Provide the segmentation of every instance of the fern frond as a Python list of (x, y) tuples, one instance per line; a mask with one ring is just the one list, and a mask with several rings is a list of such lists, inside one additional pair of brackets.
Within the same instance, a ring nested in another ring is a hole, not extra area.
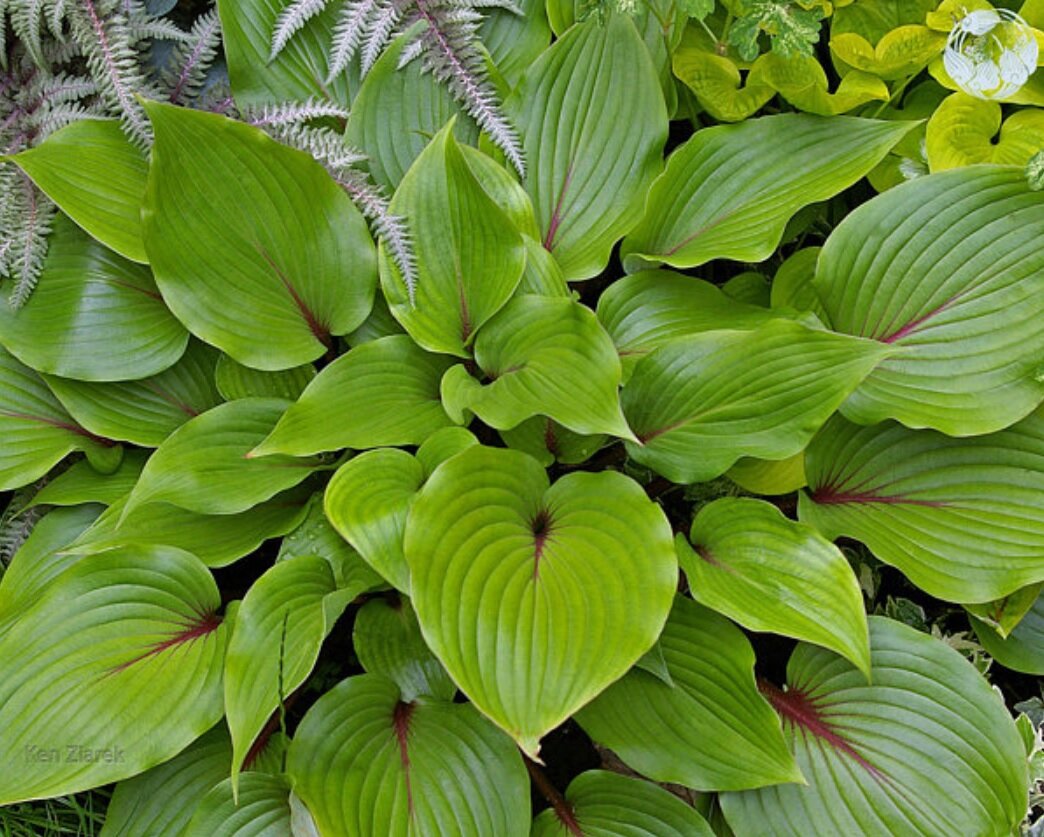
[(330, 54), (327, 84), (347, 69), (350, 62), (361, 46), (367, 30), (367, 22), (379, 6), (379, 0), (355, 0), (345, 5), (334, 28)]
[(31, 95), (42, 104), (53, 105), (71, 102), (75, 102), (95, 94), (97, 90), (97, 85), (92, 79), (80, 76), (75, 76), (65, 73), (59, 73), (53, 76), (43, 76)]
[(54, 107), (43, 109), (33, 114), (27, 124), (33, 129), (37, 141), (42, 142), (53, 133), (70, 124), (87, 119), (103, 119), (105, 114), (76, 102), (63, 103)]
[(187, 40), (175, 48), (171, 64), (172, 69), (165, 74), (165, 82), (169, 91), (168, 98), (170, 102), (177, 104), (196, 98), (202, 88), (209, 70), (218, 54), (221, 41), (220, 19), (215, 8), (198, 17), (194, 24)]
[(305, 25), (310, 19), (323, 11), (327, 4), (327, 0), (293, 0), (280, 14), (277, 19), (272, 38), (272, 43), (269, 61), (273, 60), (285, 47), (291, 37)]
[(395, 2), (391, 0), (383, 5), (373, 18), (364, 42), (360, 56), (362, 75), (369, 72), (392, 37), (402, 17), (400, 10)]
[(42, 51), (41, 22), (49, 0), (22, 0), (11, 5), (10, 13), (10, 21), (13, 32), (25, 48), (36, 65), (42, 67), (46, 67), (45, 58)]
[(28, 177), (22, 174), (16, 189), (16, 193), (7, 209), (2, 239), (10, 242), (5, 260), (7, 264), (7, 273), (15, 283), (8, 300), (12, 307), (19, 308), (28, 300), (40, 276), (47, 250), (47, 238), (56, 210), (55, 205), (39, 191)]
[(34, 485), (16, 490), (0, 518), (0, 569), (6, 569), (14, 555), (29, 537), (43, 513), (43, 509), (39, 506), (27, 508), (34, 495), (37, 493), (38, 487)]
[(250, 124), (259, 127), (279, 126), (305, 123), (311, 120), (326, 117), (344, 119), (348, 119), (348, 111), (339, 105), (329, 101), (312, 98), (304, 102), (287, 102), (274, 105), (267, 105), (259, 110), (246, 111), (245, 117)]
[(190, 34), (168, 20), (156, 19), (125, 18), (126, 22), (126, 31), (130, 40), (134, 42), (145, 41), (150, 39), (171, 41), (177, 43), (187, 43), (190, 39)]

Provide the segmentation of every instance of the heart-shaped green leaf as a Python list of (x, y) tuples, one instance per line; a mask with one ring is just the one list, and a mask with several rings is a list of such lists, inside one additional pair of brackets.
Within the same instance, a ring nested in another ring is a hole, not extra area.
[(464, 693), (533, 756), (539, 751), (539, 739), (622, 675), (654, 642), (666, 618), (678, 576), (668, 520), (636, 483), (617, 472), (572, 473), (550, 486), (546, 471), (533, 459), (517, 451), (472, 447), (446, 461), (433, 473), (410, 508), (404, 550), (410, 570), (413, 601), (425, 640)]
[(639, 220), (649, 184), (662, 168), (662, 151), (667, 133), (667, 114), (655, 67), (632, 21), (625, 15), (613, 15), (605, 25), (591, 19), (572, 28), (530, 66), (507, 107), (515, 112), (530, 168), (524, 183), (535, 207), (544, 246), (553, 253), (569, 281), (593, 277), (606, 266), (613, 244)]
[(323, 695), (304, 717), (289, 748), (287, 770), (296, 791), (311, 812), (320, 833), (361, 837), (372, 834), (455, 834), (464, 837), (523, 837), (529, 833), (530, 803), (525, 767), (509, 738), (493, 726), (470, 705), (431, 701), (404, 702), (395, 683), (379, 675), (367, 674), (347, 679)]
[(261, 369), (285, 369), (316, 359), (328, 351), (332, 335), (346, 334), (362, 323), (372, 306), (376, 277), (373, 245), (361, 214), (341, 188), (312, 157), (268, 139), (259, 129), (213, 114), (153, 102), (145, 106), (156, 132), (143, 217), (146, 246), (159, 289), (174, 314), (195, 334), (246, 365)]
[[(175, 755), (221, 718), (221, 666), (229, 626), (215, 613), (221, 602), (217, 587), (208, 570), (191, 554), (165, 547), (135, 547), (86, 557), (59, 576), (0, 639), (0, 728), (5, 729), (5, 747), (0, 756), (0, 804), (71, 793), (132, 776)], [(160, 726), (150, 721), (157, 717), (165, 718)]]
[(1024, 166), (1033, 155), (1040, 150), (1044, 133), (1044, 112), (1034, 108), (1017, 111), (1002, 123), (1001, 105), (997, 102), (977, 99), (962, 92), (955, 92), (943, 101), (934, 112), (926, 127), (925, 150), (930, 169), (934, 172), (980, 163), (992, 163)]
[(811, 527), (790, 521), (771, 503), (747, 498), (720, 498), (701, 508), (693, 522), (689, 540), (679, 533), (676, 539), (680, 564), (686, 573), (693, 598), (752, 630), (782, 634), (822, 645), (842, 655), (869, 676), (870, 655), (866, 619), (860, 587), (851, 567), (840, 551)]
[(755, 263), (768, 257), (779, 243), (788, 220), (800, 207), (830, 198), (868, 173), (909, 129), (911, 124), (847, 117), (826, 118), (802, 114), (782, 114), (699, 131), (670, 156), (665, 171), (651, 187), (643, 220), (623, 242), (621, 254), (629, 271), (662, 262), (677, 267), (693, 267), (719, 257)]
[[(392, 335), (357, 346), (323, 369), (279, 420), (271, 434), (250, 454), (264, 457), (275, 452), (300, 456), (339, 449), (421, 444), (432, 432), (452, 424), (439, 399), (439, 386), (442, 375), (452, 362), (449, 357), (431, 354), (421, 349), (406, 335)], [(332, 423), (331, 416), (340, 417)]]
[(792, 784), (722, 795), (720, 799), (728, 823), (737, 834), (756, 833), (771, 821), (774, 834), (806, 837), (811, 834), (1008, 834), (1025, 815), (1027, 774), (1025, 750), (1001, 698), (960, 654), (932, 637), (883, 617), (870, 617), (872, 686), (848, 661), (816, 646), (800, 644), (788, 663), (786, 692), (766, 684), (763, 689), (782, 718), (790, 747), (808, 784)]
[(872, 372), (843, 407), (844, 414), (858, 423), (874, 423), (892, 417), (912, 427), (931, 427), (954, 436), (988, 433), (1010, 425), (1032, 411), (1044, 398), (1041, 359), (1044, 355), (1044, 329), (1040, 329), (1040, 299), (1044, 292), (1044, 192), (1030, 192), (1021, 167), (977, 166), (919, 178), (883, 193), (850, 213), (828, 239), (818, 259), (815, 284), (832, 328), (876, 340), (899, 349)]
[(781, 460), (798, 452), (889, 349), (876, 344), (782, 320), (772, 320), (751, 331), (711, 331), (672, 341), (650, 353), (638, 363), (621, 396), (624, 412), (641, 444), (627, 443), (631, 456), (674, 482), (687, 483), (708, 480), (725, 472), (741, 455)]
[(692, 788), (711, 790), (748, 788), (801, 780), (801, 775), (788, 753), (780, 726), (768, 703), (758, 693), (753, 675), (754, 652), (744, 634), (727, 619), (678, 595), (659, 641), (672, 685), (643, 669), (634, 668), (577, 715), (578, 722), (595, 741), (614, 750), (628, 765), (656, 781), (680, 783)]
[(987, 602), (1044, 579), (1044, 521), (1039, 500), (1044, 487), (1044, 417), (1039, 412), (1008, 429), (985, 436), (957, 440), (933, 431), (912, 431), (892, 422), (863, 428), (836, 417), (825, 426), (805, 451), (808, 487), (799, 497), (799, 515), (829, 537), (844, 535), (859, 539), (881, 560), (898, 567), (917, 585), (935, 597), (960, 602)]

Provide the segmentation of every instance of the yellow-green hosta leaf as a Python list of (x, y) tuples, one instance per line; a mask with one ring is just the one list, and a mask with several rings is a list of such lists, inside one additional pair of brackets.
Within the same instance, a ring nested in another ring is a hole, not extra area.
[(726, 122), (739, 122), (753, 115), (775, 95), (776, 89), (764, 79), (758, 79), (749, 74), (745, 80), (741, 77), (740, 69), (732, 59), (718, 54), (711, 48), (693, 42), (685, 43), (676, 50), (672, 60), (674, 73), (694, 94), (701, 107), (716, 119)]
[(673, 794), (653, 783), (603, 770), (591, 770), (577, 776), (570, 784), (565, 795), (569, 817), (563, 817), (563, 810), (548, 809), (540, 813), (534, 821), (531, 837), (623, 837), (631, 835), (655, 835), (659, 837), (713, 837), (714, 833), (706, 821), (690, 806)]
[(1002, 637), (1006, 638), (1034, 605), (1044, 584), (1038, 583), (1020, 589), (1009, 595), (990, 602), (964, 605), (967, 611)]
[(441, 464), (424, 485), (409, 511), (404, 549), (410, 572), (412, 598), (425, 640), (464, 693), (532, 756), (538, 752), (541, 738), (618, 678), (652, 646), (667, 616), (677, 580), (677, 565), (667, 518), (634, 481), (616, 472), (571, 473), (550, 486), (546, 472), (533, 458), (516, 451), (473, 446)]
[(693, 598), (751, 630), (781, 634), (821, 645), (841, 654), (869, 676), (870, 656), (866, 618), (860, 586), (847, 560), (838, 549), (810, 526), (788, 520), (773, 504), (750, 498), (720, 498), (701, 508), (693, 522), (688, 540), (680, 533), (676, 538), (679, 561), (688, 579)]
[(212, 837), (277, 837), (291, 833), (290, 785), (285, 777), (261, 772), (246, 773), (239, 778), (238, 793), (234, 782), (229, 778), (215, 786), (195, 803), (193, 815), (185, 831), (188, 835), (208, 835)]
[(710, 479), (727, 471), (742, 455), (779, 460), (798, 453), (833, 412), (887, 353), (887, 347), (784, 320), (772, 320), (750, 331), (709, 331), (677, 339), (658, 348), (640, 360), (620, 396), (626, 417), (639, 442), (626, 442), (631, 457), (675, 482), (686, 484)]
[(902, 570), (914, 583), (937, 598), (964, 603), (987, 602), (1044, 579), (1044, 518), (1038, 498), (1044, 487), (1044, 418), (1039, 411), (1010, 428), (986, 436), (951, 438), (934, 431), (914, 431), (892, 422), (862, 428), (836, 416), (816, 437), (805, 452), (808, 487), (799, 498), (799, 516), (831, 538), (843, 535), (861, 540), (877, 558)]
[(769, 257), (779, 243), (789, 218), (801, 207), (832, 197), (870, 171), (910, 128), (910, 124), (845, 117), (826, 118), (805, 114), (782, 114), (700, 130), (669, 157), (664, 173), (651, 185), (644, 218), (624, 240), (620, 251), (626, 268), (632, 272), (658, 262), (688, 269), (720, 257), (754, 263)]
[(814, 283), (832, 329), (873, 340), (896, 350), (876, 367), (841, 409), (853, 421), (870, 424), (892, 417), (911, 427), (930, 427), (952, 435), (984, 434), (1006, 427), (1030, 413), (1044, 398), (1044, 377), (1040, 376), (1044, 345), (1040, 301), (1044, 291), (1044, 192), (1030, 191), (1021, 166), (975, 166), (921, 177), (883, 193), (850, 213), (833, 231), (820, 254)]
[(854, 71), (843, 76), (835, 92), (830, 92), (827, 76), (818, 60), (812, 57), (797, 55), (784, 58), (773, 52), (759, 57), (750, 71), (748, 85), (762, 83), (779, 92), (785, 100), (801, 111), (826, 116), (831, 116), (847, 112), (870, 101), (887, 101), (889, 97), (888, 87), (876, 76), (866, 72)]
[(614, 15), (603, 25), (593, 18), (573, 26), (531, 65), (506, 107), (515, 113), (529, 164), (525, 185), (535, 208), (544, 247), (554, 255), (569, 281), (591, 278), (606, 266), (614, 243), (639, 220), (650, 182), (662, 168), (661, 154), (667, 135), (667, 114), (657, 73), (647, 48), (628, 15)]
[(1038, 594), (1032, 606), (1007, 637), (1003, 638), (987, 624), (973, 617), (971, 621), (977, 636), (985, 649), (998, 663), (1013, 670), (1033, 675), (1044, 676), (1044, 595)]
[(544, 0), (519, 0), (512, 9), (494, 7), (485, 12), (480, 31), (482, 43), (488, 51), (498, 71), (512, 87), (517, 85), (525, 71), (551, 43), (551, 33)]
[(829, 42), (831, 52), (835, 58), (861, 72), (887, 80), (899, 79), (916, 73), (921, 70), (936, 56), (940, 54), (946, 42), (945, 34), (934, 31), (923, 25), (910, 24), (898, 27), (888, 32), (874, 46), (859, 34), (849, 33), (834, 35)]
[(167, 547), (132, 547), (83, 558), (56, 578), (0, 639), (0, 723), (5, 739), (0, 759), (0, 804), (77, 792), (132, 776), (170, 759), (221, 718), (221, 666), (230, 626), (216, 613), (221, 603), (217, 585), (207, 569), (191, 554)]
[(508, 430), (500, 430), (499, 435), (507, 446), (531, 455), (546, 467), (556, 462), (564, 464), (578, 464), (586, 461), (607, 442), (606, 435), (584, 435), (575, 433), (549, 418), (541, 416), (535, 416)]
[(802, 780), (787, 750), (778, 719), (755, 687), (754, 652), (748, 640), (737, 627), (722, 616), (678, 595), (659, 641), (671, 684), (649, 672), (636, 667), (577, 714), (577, 721), (596, 742), (613, 750), (632, 768), (657, 781), (678, 783), (700, 790), (742, 789)]
[(807, 782), (720, 795), (726, 820), (737, 834), (757, 833), (770, 821), (773, 834), (806, 837), (811, 834), (1008, 834), (1025, 815), (1026, 760), (1024, 747), (1000, 696), (960, 654), (935, 638), (883, 617), (870, 617), (872, 683), (845, 659), (813, 645), (800, 644), (788, 663), (786, 692), (766, 684), (763, 689), (782, 718), (789, 745)]
[(302, 719), (288, 751), (287, 772), (295, 791), (311, 813), (319, 833), (359, 837), (378, 834), (453, 834), (462, 837), (524, 837), (530, 833), (530, 799), (525, 767), (511, 740), (470, 706), (434, 700), (405, 702), (393, 681), (374, 673), (347, 678), (320, 698)]
[(372, 306), (376, 281), (374, 248), (362, 216), (344, 191), (311, 156), (271, 140), (260, 129), (213, 114), (157, 103), (145, 104), (155, 132), (143, 218), (147, 253), (163, 298), (189, 330), (245, 365), (268, 370), (287, 369), (321, 357), (331, 345), (332, 336), (349, 333), (364, 321)]
[(400, 183), (390, 203), (390, 211), (406, 218), (417, 262), (417, 285), (412, 298), (400, 271), (382, 243), (379, 262), (382, 286), (393, 315), (420, 346), (427, 350), (466, 357), (476, 331), (508, 301), (520, 281), (526, 260), (522, 237), (507, 214), (494, 202), (476, 177), (453, 136), (452, 120), (437, 134), (414, 161)]
[(807, 484), (804, 472), (804, 451), (787, 458), (779, 460), (769, 460), (746, 457), (739, 459), (726, 473), (727, 477), (746, 491), (763, 495), (777, 495), (788, 494)]
[(133, 488), (151, 451), (136, 449), (127, 449), (124, 454), (118, 468), (110, 474), (99, 473), (87, 459), (80, 460), (56, 477), (49, 480), (45, 486), (33, 496), (29, 507), (43, 505), (68, 506), (89, 503), (98, 503), (108, 506), (115, 504)]
[(981, 163), (992, 163), (1024, 166), (1034, 154), (1044, 148), (1044, 111), (1033, 109), (1018, 110), (1001, 123), (1001, 107), (997, 102), (978, 99), (961, 92), (955, 92), (943, 101), (927, 123), (926, 134), (926, 152), (929, 165), (932, 172)]
[(140, 217), (145, 194), (148, 165), (146, 157), (125, 135), (117, 120), (84, 119), (73, 123), (52, 134), (40, 145), (22, 152), (11, 158), (61, 210), (95, 239), (130, 261), (147, 263)]
[(825, 314), (813, 284), (816, 266), (821, 247), (806, 247), (791, 254), (778, 269), (772, 281), (770, 301), (772, 308), (791, 308), (801, 311), (811, 311), (822, 319)]
[(214, 373), (214, 379), (217, 390), (225, 400), (232, 400), (248, 397), (276, 397), (296, 400), (316, 374), (316, 368), (311, 364), (305, 364), (291, 369), (269, 372), (253, 369), (238, 363), (227, 355), (221, 354), (218, 358)]

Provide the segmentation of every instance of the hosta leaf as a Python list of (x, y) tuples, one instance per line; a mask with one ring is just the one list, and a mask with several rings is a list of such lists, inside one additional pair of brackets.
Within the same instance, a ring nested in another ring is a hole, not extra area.
[(781, 320), (767, 323), (752, 331), (713, 331), (675, 340), (653, 351), (639, 362), (621, 396), (624, 412), (640, 443), (627, 443), (631, 458), (652, 468), (674, 482), (687, 483), (707, 480), (723, 473), (742, 456), (780, 459), (796, 454), (889, 349), (871, 343)]
[(412, 298), (399, 269), (389, 257), (383, 244), (380, 250), (381, 283), (392, 312), (417, 343), (427, 350), (465, 356), (475, 331), (505, 304), (520, 281), (526, 258), (522, 238), (507, 215), (492, 200), (475, 177), (453, 135), (453, 121), (434, 137), (404, 176), (390, 203), (391, 212), (406, 217), (417, 261), (417, 286)]
[(833, 329), (869, 338), (899, 349), (876, 368), (842, 408), (846, 416), (863, 424), (894, 418), (912, 427), (931, 427), (952, 435), (983, 434), (1006, 427), (1031, 412), (1044, 397), (1040, 363), (1044, 352), (1044, 331), (1040, 327), (1040, 298), (1044, 291), (1044, 251), (1038, 245), (1044, 233), (1044, 193), (1029, 191), (1021, 167), (977, 166), (920, 178), (885, 192), (849, 214), (828, 239), (819, 257), (815, 284)]
[(756, 494), (767, 495), (777, 495), (788, 494), (808, 484), (804, 472), (804, 455), (803, 451), (783, 460), (768, 460), (746, 457), (740, 459), (725, 473), (728, 478), (746, 491)]
[(224, 725), (220, 723), (172, 759), (145, 772), (117, 784), (106, 811), (106, 818), (99, 837), (139, 837), (146, 834), (152, 837), (183, 837), (185, 829), (197, 806), (210, 789), (227, 777), (231, 752), (228, 734)]
[(451, 424), (439, 398), (439, 386), (442, 375), (452, 362), (449, 357), (430, 354), (421, 349), (406, 335), (392, 335), (360, 345), (325, 367), (279, 420), (271, 434), (250, 453), (252, 457), (280, 453), (300, 456), (338, 449), (420, 444), (434, 431)]
[(873, 100), (886, 101), (890, 98), (888, 88), (880, 78), (867, 72), (853, 71), (843, 76), (834, 92), (830, 92), (827, 76), (820, 62), (814, 56), (792, 55), (785, 58), (772, 51), (759, 57), (750, 72), (748, 84), (763, 83), (780, 93), (783, 98), (799, 110), (825, 116), (831, 116), (844, 113)]
[(331, 345), (331, 335), (343, 335), (361, 324), (372, 307), (376, 277), (373, 245), (362, 216), (349, 198), (319, 164), (308, 155), (275, 142), (258, 129), (214, 114), (154, 103), (146, 105), (156, 135), (143, 214), (146, 246), (158, 285), (173, 313), (195, 334), (246, 365), (267, 370), (286, 369), (321, 357)]
[(78, 461), (58, 476), (48, 481), (46, 485), (33, 496), (30, 506), (46, 505), (67, 506), (88, 503), (100, 503), (107, 506), (112, 505), (130, 492), (139, 477), (150, 452), (137, 449), (127, 449), (118, 468), (110, 474), (99, 473), (86, 459)]
[(846, 117), (823, 118), (804, 114), (782, 114), (699, 131), (670, 156), (665, 171), (651, 187), (642, 223), (623, 241), (621, 252), (626, 267), (633, 271), (660, 261), (676, 267), (694, 267), (719, 257), (754, 263), (770, 256), (779, 243), (788, 220), (800, 207), (832, 197), (867, 173), (909, 129), (911, 124)]
[(393, 604), (381, 598), (369, 601), (357, 612), (353, 628), (352, 642), (360, 663), (369, 673), (382, 675), (394, 681), (400, 690), (402, 701), (409, 702), (421, 696), (446, 701), (452, 701), (458, 689), (424, 642), (413, 608), (408, 599), (404, 597)]
[(405, 541), (413, 601), (425, 639), (462, 691), (533, 756), (539, 749), (539, 739), (622, 675), (654, 642), (666, 618), (678, 575), (667, 519), (636, 483), (617, 472), (572, 473), (550, 486), (546, 472), (534, 459), (515, 451), (473, 447), (444, 462), (432, 475), (409, 510)]
[(310, 363), (289, 369), (271, 372), (253, 369), (238, 363), (228, 356), (223, 354), (218, 357), (214, 373), (215, 386), (225, 401), (248, 397), (276, 397), (296, 400), (316, 374), (316, 368)]
[(903, 25), (888, 32), (874, 45), (856, 33), (841, 33), (831, 37), (829, 47), (835, 60), (864, 73), (890, 80), (915, 75), (927, 65), (931, 59), (940, 54), (946, 43), (946, 33), (936, 32), (923, 25)]
[(301, 482), (322, 465), (319, 461), (297, 459), (280, 455), (251, 459), (246, 456), (271, 430), (288, 405), (284, 399), (247, 398), (223, 404), (191, 420), (173, 433), (150, 458), (137, 485), (127, 501), (121, 520), (133, 509), (152, 502), (162, 501), (202, 514), (232, 514), (244, 511)]
[(164, 305), (147, 267), (132, 264), (96, 242), (66, 219), (60, 217), (49, 238), (48, 251), (38, 287), (22, 309), (0, 306), (0, 341), (9, 351), (38, 371), (89, 381), (111, 381), (150, 376), (172, 366), (185, 351), (189, 335)]
[(667, 132), (667, 114), (655, 67), (632, 21), (625, 15), (613, 15), (604, 26), (592, 19), (571, 28), (530, 66), (507, 107), (515, 112), (530, 168), (524, 183), (536, 209), (544, 246), (553, 253), (569, 281), (593, 277), (605, 267), (613, 244), (639, 220), (648, 186), (662, 167), (661, 155)]
[(673, 686), (643, 669), (634, 669), (580, 712), (576, 719), (595, 741), (614, 750), (631, 767), (656, 781), (680, 783), (692, 788), (712, 790), (749, 788), (778, 783), (801, 781), (801, 776), (787, 750), (778, 719), (754, 686), (754, 651), (740, 630), (723, 617), (679, 595), (659, 641)]
[(972, 623), (980, 642), (989, 654), (1000, 664), (1016, 671), (1044, 677), (1044, 595), (1038, 595), (1034, 604), (1006, 638), (1002, 638), (990, 627), (983, 622), (973, 618)]
[(148, 165), (146, 157), (125, 135), (117, 120), (84, 119), (74, 122), (51, 135), (41, 144), (11, 158), (61, 210), (95, 239), (132, 262), (147, 263), (143, 239), (140, 215), (145, 193)]
[(550, 44), (551, 32), (543, 0), (521, 0), (514, 5), (518, 12), (503, 8), (491, 8), (486, 14), (480, 31), (482, 42), (489, 52), (498, 71), (509, 83), (511, 87), (516, 86), (525, 71)]
[(0, 758), (0, 804), (70, 793), (129, 777), (172, 757), (221, 718), (220, 694), (221, 668), (228, 627), (216, 613), (221, 599), (209, 571), (191, 554), (165, 547), (136, 548), (86, 557), (59, 576), (0, 639), (0, 728), (5, 730), (5, 746)]
[(917, 585), (938, 598), (961, 602), (986, 602), (1006, 595), (1021, 587), (1044, 580), (1044, 519), (1038, 498), (1044, 487), (1044, 416), (1037, 414), (1001, 432), (967, 439), (954, 439), (932, 431), (911, 431), (894, 422), (862, 428), (837, 417), (825, 426), (806, 451), (807, 492), (800, 494), (799, 515), (829, 538), (845, 534), (864, 542), (879, 559), (899, 568)]
[(536, 459), (546, 468), (556, 462), (564, 464), (578, 464), (586, 461), (608, 441), (604, 435), (580, 435), (566, 428), (551, 419), (537, 416), (525, 421), (513, 428), (500, 431), (500, 436), (508, 447), (524, 452)]
[(462, 417), (465, 409), (471, 410), (490, 426), (507, 430), (535, 415), (543, 414), (579, 434), (606, 433), (633, 439), (621, 412), (618, 391), (621, 375), (620, 361), (609, 337), (590, 310), (571, 299), (523, 295), (512, 300), (475, 338), (474, 361), (492, 381), (484, 386), (470, 376), (462, 365), (449, 370), (442, 383), (442, 397), (451, 416)]
[(826, 316), (813, 284), (820, 247), (808, 247), (797, 251), (787, 258), (776, 272), (771, 285), (770, 303), (773, 308), (791, 308), (801, 311), (810, 311), (822, 318)]
[(980, 100), (961, 92), (952, 94), (940, 104), (927, 124), (925, 146), (928, 163), (933, 172), (980, 163), (994, 163), (1024, 166), (1033, 155), (1043, 147), (1041, 138), (1044, 134), (1044, 112), (1036, 109), (1026, 109), (1015, 112), (1001, 124), (1001, 107), (997, 102)]
[(238, 798), (234, 797), (233, 783), (229, 778), (215, 786), (199, 802), (185, 832), (189, 835), (207, 835), (211, 837), (283, 837), (291, 833), (290, 786), (285, 778), (258, 772), (245, 774), (239, 778)]
[(297, 795), (307, 804), (320, 833), (359, 837), (372, 834), (455, 834), (464, 837), (522, 837), (529, 833), (530, 803), (525, 767), (509, 738), (489, 723), (471, 705), (424, 701), (402, 702), (397, 685), (380, 675), (369, 674), (347, 679), (321, 697), (303, 718), (288, 752), (287, 770)]
[(987, 625), (1003, 638), (1008, 636), (1035, 604), (1044, 586), (1043, 582), (1024, 587), (1004, 597), (989, 602), (965, 604), (965, 609), (973, 616)]
[(214, 374), (217, 352), (204, 344), (191, 339), (179, 362), (157, 374), (140, 380), (105, 383), (84, 382), (53, 376), (46, 377), (48, 385), (65, 407), (84, 427), (101, 436), (121, 440), (148, 447), (157, 447), (176, 429), (186, 422), (220, 403), (221, 397), (214, 384)]
[(812, 527), (788, 520), (775, 506), (763, 501), (746, 498), (722, 498), (702, 507), (694, 520), (688, 541), (681, 533), (676, 538), (679, 561), (686, 574), (693, 598), (752, 630), (782, 634), (822, 645), (844, 656), (869, 676), (870, 656), (867, 627), (860, 586), (845, 556)]
[(571, 782), (566, 793), (566, 800), (571, 810), (568, 823), (563, 820), (561, 813), (553, 809), (547, 809), (534, 820), (531, 837), (627, 837), (646, 834), (661, 837), (711, 837), (714, 833), (708, 824), (693, 808), (671, 793), (652, 783), (602, 770), (591, 770), (580, 775)]
[(93, 457), (109, 458), (113, 443), (92, 433), (79, 424), (58, 401), (38, 374), (0, 347), (0, 490), (8, 490), (25, 485), (40, 477), (70, 452), (81, 449)]
[(881, 617), (871, 617), (872, 686), (848, 661), (815, 646), (801, 644), (788, 662), (786, 692), (766, 685), (765, 691), (783, 719), (788, 741), (808, 785), (792, 784), (722, 795), (721, 804), (730, 826), (739, 834), (756, 832), (771, 821), (773, 834), (891, 834), (920, 835), (1009, 833), (1025, 814), (1026, 761), (1024, 748), (1001, 698), (960, 654), (939, 641), (912, 628)]
[(675, 52), (672, 61), (674, 74), (694, 93), (700, 106), (716, 119), (725, 122), (738, 122), (750, 117), (769, 101), (775, 94), (775, 89), (764, 80), (759, 80), (748, 73), (746, 79), (741, 76), (740, 68), (732, 58), (718, 54), (714, 46), (695, 38), (688, 37)]

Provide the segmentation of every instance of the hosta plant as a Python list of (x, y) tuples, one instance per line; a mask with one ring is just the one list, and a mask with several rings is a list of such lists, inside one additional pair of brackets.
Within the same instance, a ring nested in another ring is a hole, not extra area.
[(655, 0), (625, 3), (261, 0), (167, 3), (10, 3), (2, 73), (3, 271), (15, 304), (0, 303), (0, 824), (27, 823), (51, 798), (103, 813), (100, 835), (467, 835), (1005, 835), (1040, 832), (1044, 650), (1044, 204), (1041, 72), (1027, 66), (1019, 89), (992, 98), (954, 74), (953, 43), (985, 62), (970, 40), (1015, 21), (1022, 60), (1036, 47), (1044, 6), (1028, 0), (1016, 18), (984, 4)]

